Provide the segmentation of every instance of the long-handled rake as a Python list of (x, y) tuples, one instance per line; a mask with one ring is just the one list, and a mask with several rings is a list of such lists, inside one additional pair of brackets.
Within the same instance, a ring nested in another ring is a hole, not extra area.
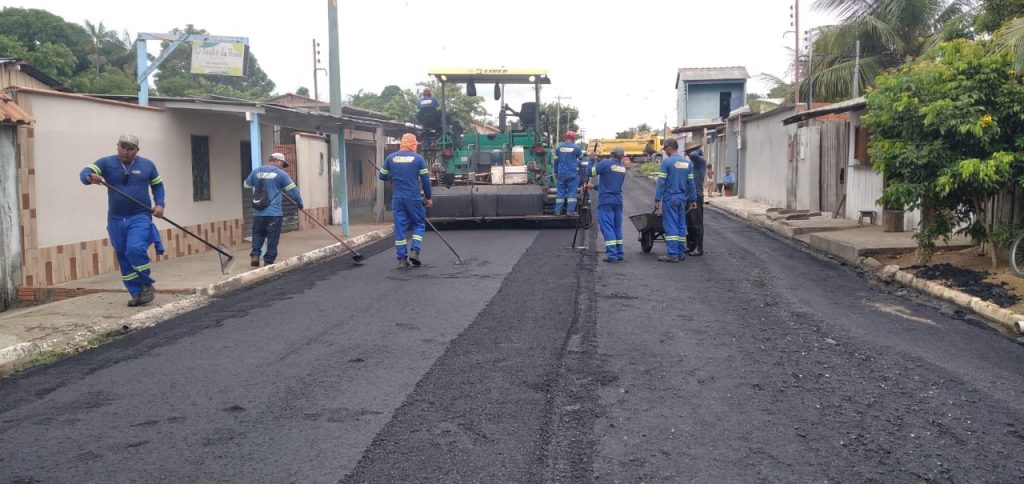
[[(215, 245), (171, 220), (165, 217), (160, 218), (182, 231), (205, 244), (207, 246), (219, 253), (220, 266), (222, 274), (228, 274), (233, 266), (234, 260), (234, 256), (227, 247), (222, 244)], [(119, 189), (112, 186), (104, 181), (100, 181), (100, 184), (140, 206), (148, 210), (152, 210), (148, 205), (138, 200)]]
[[(462, 265), (466, 263), (459, 255), (451, 245), (438, 230), (430, 220), (424, 215), (424, 219), (429, 228), (434, 231), (442, 241), (449, 249), (457, 259), (457, 262), (453, 265)], [(368, 160), (373, 167), (379, 172), (380, 168), (376, 163), (371, 160)]]
[[(360, 263), (364, 258), (357, 250), (331, 231), (312, 215), (303, 208), (299, 208), (306, 216), (329, 234), (352, 253), (353, 262)], [(294, 199), (282, 192), (285, 197), (295, 203)]]

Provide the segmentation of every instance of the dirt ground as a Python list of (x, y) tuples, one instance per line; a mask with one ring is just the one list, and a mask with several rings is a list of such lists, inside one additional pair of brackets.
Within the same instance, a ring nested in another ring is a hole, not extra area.
[(998, 269), (993, 270), (990, 256), (980, 253), (978, 247), (959, 250), (937, 251), (927, 267), (920, 266), (914, 253), (875, 256), (879, 261), (886, 265), (894, 264), (899, 265), (901, 269), (914, 271), (921, 276), (950, 287), (956, 287), (1018, 313), (1024, 313), (1024, 299), (1012, 302), (1016, 298), (1024, 298), (1024, 278), (1019, 277), (1014, 274), (1006, 261), (1001, 261)]

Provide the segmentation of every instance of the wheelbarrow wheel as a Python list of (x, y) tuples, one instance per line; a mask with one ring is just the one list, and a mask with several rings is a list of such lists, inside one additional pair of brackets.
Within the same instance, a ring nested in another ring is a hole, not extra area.
[(654, 243), (654, 234), (650, 231), (641, 231), (640, 239), (642, 251), (645, 253), (650, 253), (653, 247)]

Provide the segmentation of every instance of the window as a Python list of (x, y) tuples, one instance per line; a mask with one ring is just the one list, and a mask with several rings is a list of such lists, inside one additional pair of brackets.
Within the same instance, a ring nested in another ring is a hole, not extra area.
[(191, 135), (191, 142), (192, 166), (193, 201), (209, 201), (211, 198), (210, 177), (209, 154), (209, 137), (205, 136)]
[(872, 166), (872, 164), (868, 154), (868, 141), (869, 135), (866, 127), (862, 126), (857, 126), (855, 132), (854, 157), (854, 164), (860, 166)]
[(357, 185), (363, 185), (364, 182), (363, 177), (363, 163), (359, 160), (355, 160), (352, 165), (353, 171), (353, 176), (355, 179)]

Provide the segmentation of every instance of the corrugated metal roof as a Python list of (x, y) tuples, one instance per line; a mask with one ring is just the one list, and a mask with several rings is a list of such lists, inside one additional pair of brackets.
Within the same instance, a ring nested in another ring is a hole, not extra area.
[(32, 117), (11, 99), (4, 94), (0, 92), (0, 124), (30, 124), (34, 121)]
[(679, 82), (730, 80), (747, 79), (750, 77), (745, 67), (739, 66), (731, 66), (729, 67), (686, 68), (678, 68), (676, 84), (678, 88)]
[(784, 125), (792, 124), (806, 120), (831, 114), (863, 110), (866, 106), (866, 97), (862, 96), (857, 98), (852, 99), (801, 112), (783, 120)]

